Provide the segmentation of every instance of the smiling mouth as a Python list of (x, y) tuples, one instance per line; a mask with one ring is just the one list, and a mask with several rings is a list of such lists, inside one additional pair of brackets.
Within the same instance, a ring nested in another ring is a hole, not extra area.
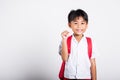
[(82, 32), (82, 29), (76, 29), (77, 32)]

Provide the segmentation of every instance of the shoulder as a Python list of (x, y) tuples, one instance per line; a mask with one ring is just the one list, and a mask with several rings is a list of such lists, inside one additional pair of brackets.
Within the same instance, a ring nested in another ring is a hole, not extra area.
[(70, 35), (69, 37), (68, 35), (67, 41), (71, 41), (71, 40), (73, 36), (74, 35)]
[(91, 40), (93, 42), (94, 42), (93, 39), (94, 40), (92, 36), (84, 36), (84, 38), (88, 39), (86, 40)]
[(91, 38), (93, 37), (89, 36), (84, 35), (85, 38), (93, 39)]
[(73, 35), (69, 35), (71, 36), (68, 36), (68, 39), (73, 37)]
[(92, 37), (88, 36), (85, 36), (84, 34), (83, 39), (84, 41), (88, 41), (88, 40), (92, 41)]

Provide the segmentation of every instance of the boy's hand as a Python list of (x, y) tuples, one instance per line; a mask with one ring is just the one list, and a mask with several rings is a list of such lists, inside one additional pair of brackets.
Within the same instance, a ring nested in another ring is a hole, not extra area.
[(61, 33), (62, 39), (67, 39), (68, 35), (69, 37), (69, 33), (66, 29), (66, 31), (64, 31)]

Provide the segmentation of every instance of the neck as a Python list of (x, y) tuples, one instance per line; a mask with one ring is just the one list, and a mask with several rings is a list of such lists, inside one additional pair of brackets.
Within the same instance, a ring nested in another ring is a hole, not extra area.
[(80, 35), (74, 34), (74, 36), (79, 43), (80, 41), (84, 35), (82, 34)]

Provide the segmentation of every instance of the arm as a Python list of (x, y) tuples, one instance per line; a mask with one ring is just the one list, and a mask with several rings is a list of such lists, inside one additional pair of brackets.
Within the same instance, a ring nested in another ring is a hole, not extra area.
[(91, 64), (91, 79), (93, 80), (97, 80), (97, 75), (96, 71), (97, 73), (96, 68), (96, 63), (95, 58), (94, 58), (90, 60)]
[(68, 31), (65, 31), (61, 33), (62, 39), (62, 45), (61, 56), (63, 61), (67, 61), (68, 57), (68, 55), (67, 42), (68, 33), (70, 33)]

